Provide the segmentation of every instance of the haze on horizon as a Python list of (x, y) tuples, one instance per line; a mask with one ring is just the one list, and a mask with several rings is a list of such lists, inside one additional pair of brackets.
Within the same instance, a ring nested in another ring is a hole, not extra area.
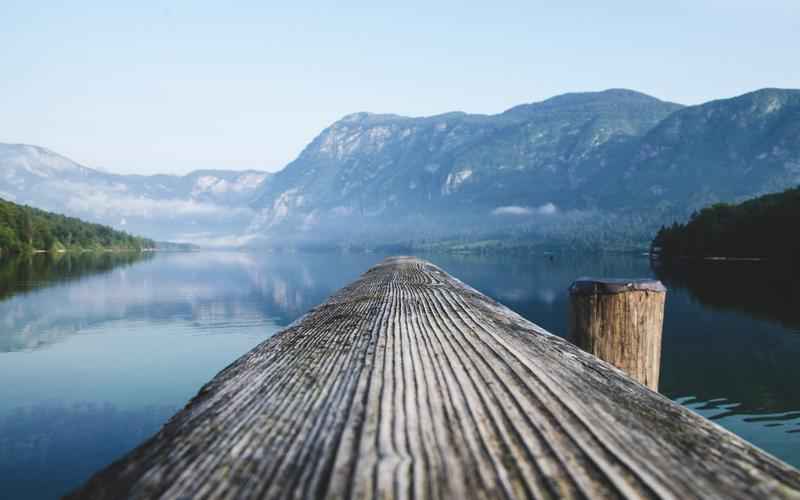
[(123, 173), (182, 173), (201, 168), (278, 170), (294, 158), (319, 131), (344, 115), (358, 111), (387, 112), (419, 116), (456, 110), (492, 114), (521, 103), (538, 101), (566, 92), (625, 87), (687, 105), (732, 96), (764, 87), (800, 88), (800, 68), (795, 63), (800, 22), (800, 4), (792, 0), (768, 0), (760, 3), (712, 1), (653, 5), (630, 1), (599, 4), (585, 1), (554, 6), (539, 2), (464, 3), (451, 1), (384, 6), (362, 1), (335, 5), (268, 6), (258, 2), (241, 2), (234, 8), (182, 0), (165, 7), (148, 1), (122, 7), (97, 2), (4, 5), (0, 28), (0, 43), (4, 48), (4, 77), (0, 85), (0, 102), (5, 118), (0, 126), (0, 141), (42, 145), (88, 166)]

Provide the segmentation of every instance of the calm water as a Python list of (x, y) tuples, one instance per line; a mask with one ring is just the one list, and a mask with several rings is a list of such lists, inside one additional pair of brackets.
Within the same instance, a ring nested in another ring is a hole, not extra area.
[[(56, 498), (152, 434), (214, 374), (380, 260), (382, 255), (201, 253), (175, 254), (145, 257), (80, 256), (52, 261), (44, 256), (0, 262), (0, 498)], [(762, 265), (709, 264), (682, 269), (652, 269), (647, 258), (625, 257), (542, 258), (427, 256), (444, 269), (554, 333), (563, 334), (566, 328), (567, 286), (578, 276), (644, 277), (657, 275), (670, 287), (665, 322), (661, 392), (796, 466), (800, 465), (800, 295), (795, 273)]]

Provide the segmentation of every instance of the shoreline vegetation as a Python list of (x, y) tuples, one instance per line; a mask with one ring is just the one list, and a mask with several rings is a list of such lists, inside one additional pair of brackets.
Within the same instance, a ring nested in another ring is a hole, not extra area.
[(40, 253), (49, 253), (54, 254), (71, 252), (139, 252), (155, 250), (159, 245), (153, 240), (131, 235), (122, 231), (115, 230), (108, 226), (86, 222), (81, 220), (0, 199), (0, 256)]
[(676, 259), (718, 261), (794, 261), (800, 254), (800, 233), (796, 231), (800, 218), (800, 188), (793, 188), (780, 193), (765, 195), (737, 204), (718, 203), (692, 214), (688, 222), (684, 224), (675, 223), (668, 227), (663, 225), (652, 242), (650, 252), (654, 258), (672, 260)]

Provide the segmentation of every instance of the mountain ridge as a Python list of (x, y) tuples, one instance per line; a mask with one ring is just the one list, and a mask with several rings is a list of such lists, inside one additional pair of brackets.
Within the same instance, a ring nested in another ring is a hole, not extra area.
[[(138, 191), (147, 199), (164, 200), (162, 189), (181, 191), (181, 203), (166, 206), (169, 212), (208, 215), (203, 219), (189, 217), (175, 221), (159, 239), (175, 239), (175, 232), (198, 239), (218, 239), (274, 245), (299, 245), (324, 242), (340, 245), (444, 239), (476, 240), (488, 238), (570, 242), (583, 238), (596, 247), (619, 243), (644, 244), (661, 224), (684, 219), (693, 210), (717, 201), (737, 201), (768, 192), (784, 190), (800, 181), (800, 90), (766, 88), (733, 97), (690, 106), (669, 102), (632, 90), (615, 88), (596, 92), (575, 92), (514, 106), (492, 116), (458, 111), (420, 117), (365, 112), (349, 113), (319, 132), (287, 166), (272, 175), (249, 170), (230, 175), (250, 177), (247, 182), (233, 182), (223, 170), (202, 169), (183, 176), (116, 176), (126, 182), (154, 181)], [(216, 209), (222, 209), (222, 227), (206, 230), (219, 218)], [(9, 186), (0, 173), (0, 196)]]
[(255, 170), (233, 171), (210, 169), (197, 170), (184, 175), (145, 175), (112, 173), (84, 166), (49, 149), (36, 145), (0, 143), (0, 197), (29, 205), (148, 236), (160, 240), (176, 239), (189, 242), (200, 242), (235, 236), (249, 223), (252, 213), (247, 204), (253, 191), (272, 174)]
[[(458, 112), (416, 118), (387, 115), (351, 114), (327, 127), (289, 164), (260, 189), (252, 206), (261, 210), (250, 232), (295, 225), (305, 232), (319, 220), (319, 226), (336, 225), (337, 221), (320, 213), (377, 215), (398, 212), (413, 213), (440, 212), (452, 209), (473, 211), (477, 204), (484, 215), (500, 206), (522, 203), (544, 206), (558, 201), (542, 192), (532, 200), (531, 181), (521, 185), (515, 177), (534, 177), (535, 183), (549, 191), (563, 183), (575, 184), (583, 181), (576, 169), (580, 160), (599, 145), (644, 133), (681, 106), (633, 91), (614, 89), (600, 92), (566, 94), (538, 102), (516, 106), (495, 115), (474, 115)], [(399, 197), (409, 197), (413, 203), (397, 204)], [(506, 203), (491, 203), (498, 198), (506, 198)], [(293, 211), (300, 211), (300, 217), (289, 217)], [(530, 171), (519, 176), (517, 171)]]
[[(117, 177), (125, 177), (148, 178), (158, 177), (179, 178), (193, 177), (198, 175), (211, 174), (240, 174), (247, 173), (268, 174), (272, 173), (270, 172), (253, 168), (243, 169), (225, 169), (203, 168), (194, 169), (182, 174), (164, 174), (160, 173), (152, 174), (143, 174), (114, 172), (98, 167), (89, 167), (67, 157), (47, 147), (28, 143), (18, 143), (0, 142), (0, 147), (5, 149), (4, 153), (10, 149), (21, 149), (51, 155), (64, 163), (73, 167), (77, 170), (86, 171), (101, 175), (105, 175)], [(7, 162), (2, 165), (7, 167)]]
[[(565, 94), (542, 101), (515, 106), (497, 115), (471, 115), (459, 112), (423, 117), (360, 113), (347, 115), (323, 130), (299, 155), (257, 192), (251, 205), (259, 212), (248, 232), (265, 235), (265, 239), (351, 241), (419, 239), (465, 235), (477, 239), (498, 231), (534, 238), (538, 228), (542, 238), (552, 238), (553, 215), (569, 216), (567, 231), (578, 231), (579, 220), (591, 230), (609, 234), (608, 239), (630, 239), (629, 234), (638, 233), (637, 240), (643, 245), (660, 220), (679, 219), (708, 202), (727, 201), (783, 189), (800, 180), (790, 165), (775, 159), (767, 168), (757, 170), (753, 157), (736, 150), (743, 142), (738, 135), (730, 141), (731, 150), (720, 149), (716, 122), (695, 118), (710, 113), (730, 125), (729, 135), (738, 127), (745, 136), (754, 133), (762, 148), (787, 143), (800, 122), (792, 110), (800, 91), (789, 89), (762, 89), (738, 96), (687, 107), (624, 88), (603, 91)], [(739, 155), (743, 160), (730, 167), (725, 155)], [(791, 162), (800, 157), (800, 152), (793, 149), (784, 155)], [(783, 131), (769, 126), (772, 112)], [(383, 226), (397, 226), (393, 233)], [(430, 222), (439, 217), (441, 225)]]

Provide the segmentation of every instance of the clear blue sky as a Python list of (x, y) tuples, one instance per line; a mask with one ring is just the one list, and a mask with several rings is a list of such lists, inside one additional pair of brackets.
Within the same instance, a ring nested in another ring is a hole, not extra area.
[(35, 2), (3, 0), (0, 6), (0, 111), (0, 141), (43, 145), (87, 165), (120, 172), (181, 173), (197, 168), (282, 168), (324, 127), (349, 112), (366, 111), (426, 115), (455, 110), (493, 114), (519, 103), (536, 101), (565, 92), (625, 87), (686, 104), (736, 95), (763, 87), (800, 87), (800, 0), (542, 2), (464, 1), (345, 2), (295, 2), (298, 6), (276, 6), (271, 2), (138, 1), (121, 8), (118, 2)]

